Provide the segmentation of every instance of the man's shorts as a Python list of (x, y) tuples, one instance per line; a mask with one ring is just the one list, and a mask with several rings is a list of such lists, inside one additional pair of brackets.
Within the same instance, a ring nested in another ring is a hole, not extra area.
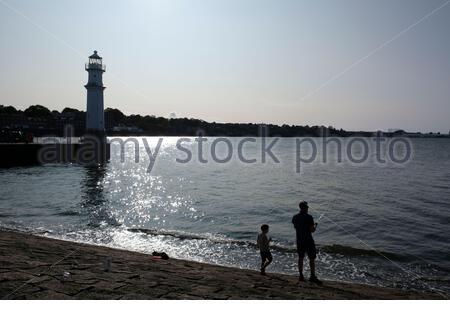
[(300, 258), (305, 257), (305, 252), (310, 260), (316, 259), (317, 254), (315, 244), (313, 243), (311, 244), (303, 245), (297, 244), (297, 252)]
[(272, 259), (273, 259), (270, 251), (262, 251), (260, 252), (262, 261), (264, 262), (265, 260), (272, 261)]

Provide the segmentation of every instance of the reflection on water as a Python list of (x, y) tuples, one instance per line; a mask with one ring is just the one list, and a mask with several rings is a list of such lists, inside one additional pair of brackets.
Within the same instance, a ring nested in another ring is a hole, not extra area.
[(82, 210), (88, 212), (89, 218), (89, 227), (97, 227), (104, 223), (112, 226), (119, 225), (114, 217), (110, 214), (109, 209), (108, 201), (105, 195), (104, 189), (107, 166), (106, 164), (99, 164), (101, 165), (85, 166), (83, 168), (85, 173), (82, 182), (81, 191), (82, 199), (81, 206)]
[(85, 173), (84, 177), (82, 181), (82, 200), (83, 198), (82, 206), (87, 207), (103, 206), (105, 202), (104, 189), (104, 179), (106, 172), (106, 165), (101, 164), (97, 166), (87, 166), (83, 168)]

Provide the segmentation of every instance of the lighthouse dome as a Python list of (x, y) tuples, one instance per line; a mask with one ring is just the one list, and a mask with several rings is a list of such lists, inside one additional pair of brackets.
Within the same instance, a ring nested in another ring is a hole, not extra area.
[(102, 59), (102, 57), (100, 57), (97, 53), (97, 51), (93, 51), (95, 52), (90, 56), (88, 57), (91, 59)]

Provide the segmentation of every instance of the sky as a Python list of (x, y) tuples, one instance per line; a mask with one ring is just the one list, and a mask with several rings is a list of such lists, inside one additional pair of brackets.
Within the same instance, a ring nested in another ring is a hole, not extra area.
[(219, 122), (263, 123), (332, 126), (349, 130), (385, 130), (392, 128), (426, 132), (450, 132), (450, 0), (314, 0), (137, 0), (133, 1), (0, 0), (0, 104), (23, 108), (39, 103), (53, 110), (62, 110), (65, 106), (85, 110), (87, 73), (84, 64), (93, 50), (97, 50), (107, 68), (104, 75), (105, 93), (105, 107), (119, 108), (126, 114), (186, 117)]

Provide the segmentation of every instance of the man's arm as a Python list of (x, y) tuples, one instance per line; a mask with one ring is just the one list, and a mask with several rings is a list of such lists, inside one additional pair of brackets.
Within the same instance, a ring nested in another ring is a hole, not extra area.
[(314, 223), (314, 220), (311, 216), (311, 222), (309, 228), (310, 228), (310, 232), (313, 233), (315, 232), (317, 227), (317, 223)]

